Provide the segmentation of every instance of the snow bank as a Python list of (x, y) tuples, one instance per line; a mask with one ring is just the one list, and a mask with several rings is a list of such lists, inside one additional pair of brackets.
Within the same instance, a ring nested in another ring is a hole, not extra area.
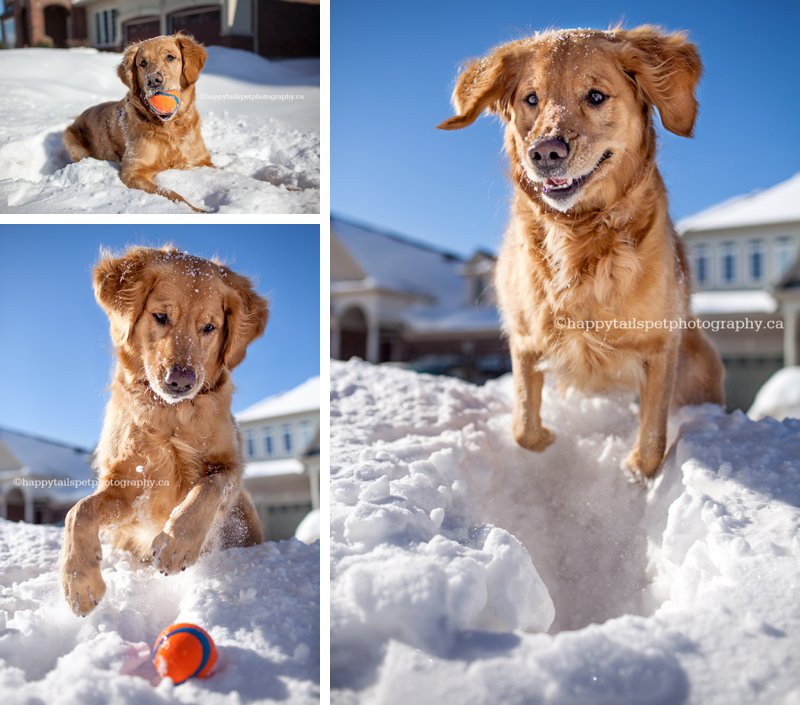
[(748, 414), (753, 419), (758, 420), (769, 416), (779, 420), (786, 418), (800, 418), (800, 367), (786, 367), (776, 372), (766, 381), (757, 394)]
[(516, 448), (510, 433), (510, 378), (480, 386), (352, 361), (333, 364), (331, 385), (332, 674), (333, 702), (385, 705), (406, 703), (632, 705), (695, 703), (796, 703), (800, 697), (800, 606), (795, 593), (800, 580), (800, 422), (751, 421), (739, 413), (727, 417), (713, 406), (685, 410), (671, 420), (671, 435), (678, 438), (665, 463), (664, 472), (649, 488), (630, 483), (621, 467), (635, 437), (637, 407), (631, 397), (586, 397), (570, 391), (564, 400), (546, 386), (543, 409), (545, 420), (557, 433), (557, 442), (542, 455)]
[[(216, 168), (165, 171), (156, 179), (160, 185), (175, 190), (195, 204), (218, 213), (292, 213), (319, 212), (319, 62), (307, 60), (272, 62), (252, 53), (220, 47), (208, 47), (208, 62), (197, 84), (198, 106), (202, 120), (202, 133)], [(82, 111), (96, 103), (124, 98), (126, 89), (115, 74), (121, 55), (89, 49), (17, 49), (0, 52), (0, 90), (4, 98), (0, 106), (0, 212), (59, 213), (192, 213), (187, 206), (125, 187), (118, 178), (119, 165), (87, 158), (72, 165), (62, 143), (63, 130)]]
[[(194, 703), (240, 704), (279, 700), (298, 705), (319, 703), (319, 544), (307, 545), (294, 540), (203, 555), (197, 564), (178, 576), (164, 577), (149, 568), (136, 568), (124, 553), (104, 549), (103, 572), (108, 588), (105, 598), (87, 618), (77, 618), (68, 609), (59, 589), (57, 568), (62, 529), (0, 521), (0, 703), (74, 703), (84, 705)], [(167, 625), (182, 621), (195, 622), (210, 632), (220, 652), (220, 662), (210, 679), (188, 681), (176, 688), (169, 679), (159, 680), (149, 660), (149, 650), (156, 635)]]

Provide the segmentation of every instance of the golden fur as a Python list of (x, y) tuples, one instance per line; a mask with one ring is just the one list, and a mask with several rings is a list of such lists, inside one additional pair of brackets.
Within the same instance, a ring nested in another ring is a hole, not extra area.
[[(166, 247), (159, 250), (134, 247), (119, 258), (105, 253), (94, 269), (95, 298), (110, 318), (111, 339), (119, 355), (102, 433), (96, 453), (100, 484), (94, 494), (78, 502), (67, 515), (61, 569), (62, 586), (71, 609), (78, 614), (88, 614), (106, 591), (100, 570), (99, 530), (107, 529), (114, 545), (154, 564), (166, 575), (193, 565), (203, 548), (251, 545), (262, 541), (261, 526), (249, 496), (241, 485), (242, 467), (240, 441), (230, 411), (233, 388), (230, 371), (243, 360), (247, 345), (263, 333), (268, 315), (267, 302), (254, 292), (249, 281), (226, 267)], [(191, 367), (194, 380), (176, 391), (169, 385), (171, 369), (188, 376)]]
[[(553, 441), (553, 433), (542, 425), (540, 411), (544, 369), (552, 369), (562, 384), (596, 392), (619, 385), (639, 388), (641, 407), (638, 440), (626, 463), (633, 472), (649, 476), (656, 474), (665, 453), (669, 404), (723, 403), (721, 362), (701, 330), (657, 328), (657, 321), (696, 323), (690, 309), (690, 280), (684, 251), (669, 219), (666, 191), (655, 162), (656, 138), (652, 120), (653, 107), (657, 108), (665, 128), (681, 136), (691, 136), (697, 111), (695, 89), (702, 69), (697, 50), (682, 34), (666, 34), (657, 28), (645, 26), (634, 29), (551, 31), (501, 46), (484, 58), (470, 62), (460, 76), (452, 98), (457, 114), (439, 126), (444, 129), (459, 129), (472, 123), (486, 109), (505, 121), (505, 141), (514, 189), (511, 219), (497, 263), (495, 285), (511, 352), (516, 394), (512, 431), (519, 445), (540, 452)], [(568, 153), (549, 152), (554, 164), (542, 163), (536, 145), (561, 141)], [(587, 320), (611, 327), (601, 331), (566, 327)]]
[[(126, 50), (117, 71), (119, 77), (129, 90), (125, 98), (120, 101), (100, 104), (86, 110), (65, 130), (64, 143), (74, 163), (86, 157), (121, 163), (120, 178), (126, 186), (163, 196), (177, 202), (184, 202), (197, 212), (204, 212), (173, 191), (158, 187), (153, 180), (157, 173), (169, 169), (185, 169), (202, 166), (213, 166), (200, 131), (200, 120), (195, 104), (195, 84), (206, 61), (206, 50), (189, 36), (178, 33), (173, 36), (160, 36), (131, 45)], [(148, 98), (157, 90), (180, 92), (180, 105), (174, 116), (165, 120), (149, 107)]]

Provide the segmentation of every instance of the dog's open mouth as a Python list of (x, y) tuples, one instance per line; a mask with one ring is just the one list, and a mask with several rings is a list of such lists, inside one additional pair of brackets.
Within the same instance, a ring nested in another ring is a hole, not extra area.
[(543, 194), (552, 199), (558, 199), (565, 198), (572, 195), (580, 189), (586, 182), (597, 170), (601, 164), (612, 156), (612, 151), (606, 151), (594, 167), (588, 173), (576, 178), (550, 178), (543, 182), (542, 189)]

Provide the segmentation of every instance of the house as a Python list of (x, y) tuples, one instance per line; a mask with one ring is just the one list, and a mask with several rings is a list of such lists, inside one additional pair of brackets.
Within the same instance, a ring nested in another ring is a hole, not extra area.
[(94, 489), (94, 474), (91, 467), (92, 451), (4, 428), (0, 428), (0, 516), (9, 520), (40, 524), (62, 524), (68, 511), (76, 501), (92, 493)]
[(689, 255), (694, 281), (693, 308), (707, 327), (706, 331), (721, 355), (726, 368), (726, 392), (729, 408), (748, 408), (761, 385), (775, 372), (785, 365), (798, 364), (798, 317), (800, 313), (800, 266), (797, 261), (800, 250), (800, 172), (789, 179), (770, 188), (728, 200), (680, 221), (677, 225)]
[(355, 356), (373, 362), (402, 362), (422, 371), (445, 372), (474, 380), (496, 376), (510, 369), (507, 347), (500, 333), (499, 319), (492, 292), (494, 256), (482, 250), (467, 259), (427, 244), (334, 216), (331, 221), (331, 355), (343, 360)]
[(3, 16), (4, 35), (7, 19), (13, 17), (16, 47), (50, 45), (60, 47), (89, 45), (101, 49), (119, 51), (132, 42), (182, 30), (206, 45), (216, 45), (253, 51), (269, 58), (302, 57), (319, 56), (320, 18), (319, 0), (12, 0)]
[(293, 536), (296, 528), (305, 515), (319, 506), (319, 435), (321, 392), (319, 377), (315, 377), (286, 392), (269, 397), (234, 415), (242, 433), (245, 466), (243, 483), (253, 500), (264, 527), (266, 539), (279, 540)]

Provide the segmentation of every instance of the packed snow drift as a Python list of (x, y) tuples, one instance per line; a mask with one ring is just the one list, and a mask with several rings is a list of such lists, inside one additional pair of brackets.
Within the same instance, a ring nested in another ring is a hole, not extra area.
[[(32, 703), (151, 705), (172, 703), (239, 704), (279, 701), (295, 705), (313, 705), (319, 702), (319, 544), (307, 545), (295, 540), (203, 554), (196, 565), (175, 576), (164, 577), (152, 568), (133, 565), (128, 554), (105, 547), (102, 567), (108, 590), (97, 608), (86, 618), (75, 617), (68, 609), (58, 582), (58, 559), (63, 529), (0, 521), (0, 701), (5, 704)], [(150, 660), (150, 648), (161, 629), (178, 622), (190, 622), (205, 628), (215, 641), (220, 657), (211, 678), (190, 680), (176, 687), (169, 679), (160, 680)]]
[(739, 412), (727, 415), (713, 405), (683, 409), (670, 419), (672, 446), (660, 476), (649, 486), (631, 482), (622, 466), (637, 434), (637, 406), (633, 395), (585, 396), (570, 390), (563, 399), (547, 384), (542, 415), (558, 439), (541, 455), (518, 448), (510, 435), (511, 377), (478, 387), (450, 378), (437, 378), (355, 361), (332, 364), (331, 397), (331, 666), (334, 703), (372, 705), (457, 703), (461, 705), (668, 705), (800, 704), (800, 508), (800, 420), (753, 422)]
[[(214, 46), (208, 48), (208, 61), (196, 85), (203, 137), (215, 167), (165, 171), (155, 178), (159, 185), (175, 190), (196, 205), (216, 213), (319, 213), (319, 60), (270, 61), (250, 52)], [(127, 90), (115, 73), (122, 55), (89, 49), (17, 49), (0, 51), (0, 212), (47, 213), (191, 213), (189, 206), (124, 186), (119, 178), (119, 164), (87, 158), (73, 165), (62, 143), (63, 130), (85, 109), (102, 102), (122, 99)]]

